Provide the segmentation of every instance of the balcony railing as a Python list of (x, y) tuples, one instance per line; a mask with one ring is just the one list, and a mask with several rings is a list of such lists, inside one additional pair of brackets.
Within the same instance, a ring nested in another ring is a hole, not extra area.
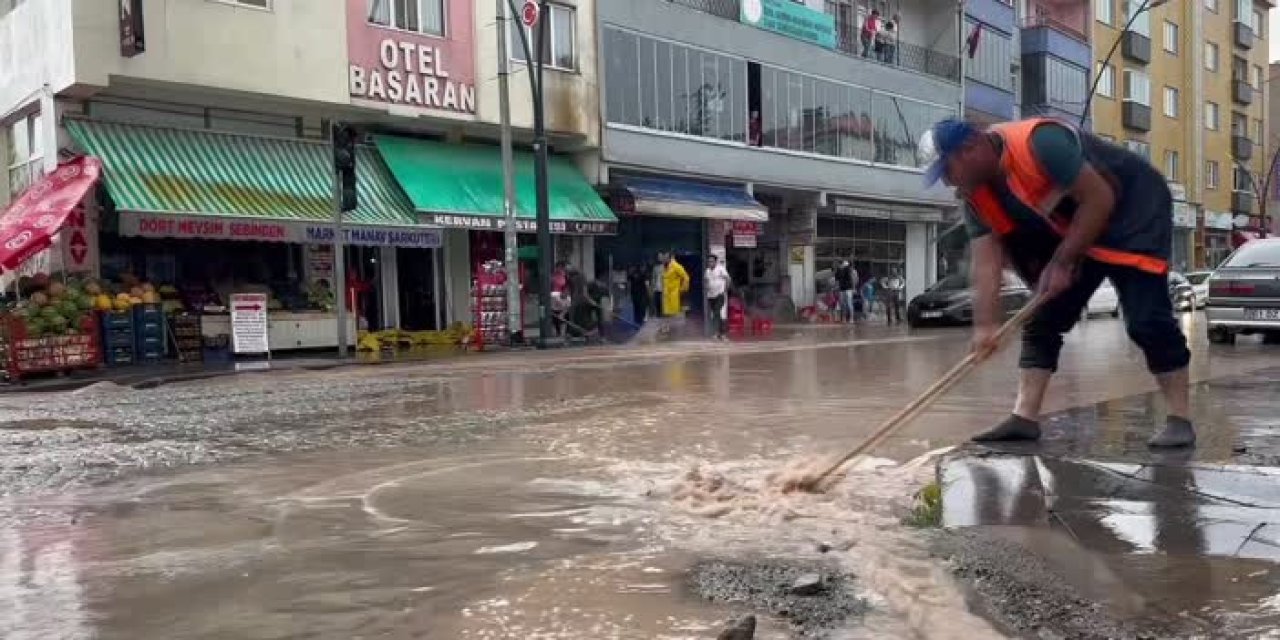
[[(958, 83), (960, 79), (960, 57), (926, 47), (897, 40), (883, 44), (878, 52), (872, 48), (865, 55), (856, 25), (848, 25), (837, 28), (837, 49), (844, 54), (941, 78)], [(740, 17), (740, 0), (657, 0), (687, 7), (736, 22)]]
[(663, 0), (672, 3), (686, 6), (710, 14), (737, 21), (740, 16), (740, 4), (739, 0)]
[(1086, 25), (1069, 22), (1048, 13), (1040, 12), (1034, 8), (1032, 15), (1025, 19), (1023, 23), (1024, 28), (1046, 27), (1060, 32), (1074, 39), (1087, 43), (1088, 37), (1086, 30)]

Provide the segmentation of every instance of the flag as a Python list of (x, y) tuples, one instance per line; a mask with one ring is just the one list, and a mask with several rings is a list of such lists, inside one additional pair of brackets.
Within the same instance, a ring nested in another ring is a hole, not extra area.
[(968, 58), (972, 59), (975, 57), (980, 40), (983, 23), (977, 22), (975, 25), (973, 30), (966, 39), (967, 54)]

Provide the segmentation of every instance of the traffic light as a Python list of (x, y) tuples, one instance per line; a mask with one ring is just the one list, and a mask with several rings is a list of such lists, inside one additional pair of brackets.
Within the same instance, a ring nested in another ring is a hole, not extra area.
[(356, 149), (357, 133), (354, 127), (346, 124), (335, 123), (332, 130), (333, 156), (334, 168), (338, 175), (340, 210), (344, 212), (355, 210), (357, 206), (356, 159)]

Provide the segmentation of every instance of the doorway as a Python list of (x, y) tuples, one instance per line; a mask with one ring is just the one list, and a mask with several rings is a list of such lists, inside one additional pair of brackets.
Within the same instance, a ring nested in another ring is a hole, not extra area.
[(398, 248), (396, 257), (399, 282), (399, 301), (401, 328), (412, 331), (440, 330), (437, 308), (438, 304), (435, 259), (434, 250), (421, 248)]

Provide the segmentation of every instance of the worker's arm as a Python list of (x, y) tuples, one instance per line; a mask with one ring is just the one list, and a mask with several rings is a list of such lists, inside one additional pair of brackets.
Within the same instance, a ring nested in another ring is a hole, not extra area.
[(1037, 158), (1057, 188), (1060, 197), (1069, 197), (1077, 203), (1075, 213), (1058, 248), (1038, 276), (1037, 288), (1040, 296), (1045, 299), (1052, 298), (1069, 288), (1075, 279), (1077, 264), (1106, 228), (1115, 205), (1116, 195), (1110, 184), (1086, 161), (1080, 137), (1076, 132), (1062, 125), (1048, 124), (1036, 128), (1032, 135), (1032, 145)]
[(997, 238), (988, 233), (974, 238), (971, 244), (971, 285), (973, 292), (973, 310), (975, 331), (980, 334), (986, 331), (993, 332), (1002, 314), (1000, 297), (1005, 259), (1004, 249)]

